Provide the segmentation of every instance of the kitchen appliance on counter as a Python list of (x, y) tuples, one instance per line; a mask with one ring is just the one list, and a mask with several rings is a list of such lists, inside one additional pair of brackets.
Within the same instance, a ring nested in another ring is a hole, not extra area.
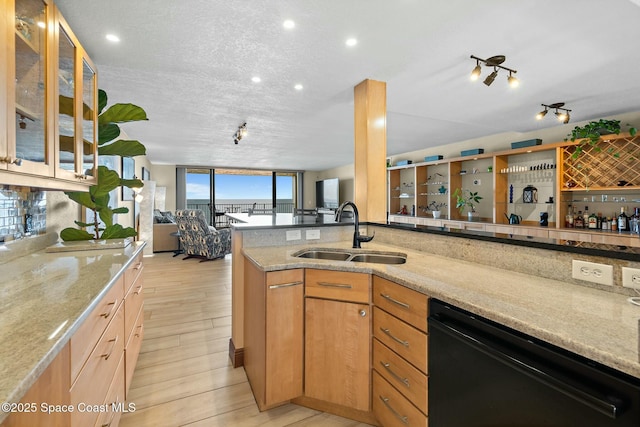
[(429, 426), (434, 427), (518, 427), (533, 426), (628, 427), (640, 425), (640, 380), (486, 319), (432, 298), (430, 305), (429, 328)]

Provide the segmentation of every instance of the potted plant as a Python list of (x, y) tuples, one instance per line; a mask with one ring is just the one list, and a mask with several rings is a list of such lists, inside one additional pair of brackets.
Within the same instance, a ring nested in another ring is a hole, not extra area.
[(475, 206), (482, 200), (482, 196), (479, 195), (478, 192), (472, 192), (467, 189), (456, 188), (453, 195), (456, 199), (456, 209), (457, 207), (462, 215), (466, 207), (470, 209), (468, 213), (468, 219), (471, 220), (476, 216)]
[[(595, 151), (600, 151), (597, 146), (600, 136), (610, 134), (620, 134), (621, 131), (620, 120), (601, 119), (597, 121), (592, 121), (582, 126), (576, 126), (567, 136), (564, 140), (566, 141), (579, 142), (572, 156), (573, 159), (578, 158), (582, 152), (584, 143), (595, 147)], [(637, 132), (636, 127), (630, 127), (629, 132), (631, 136), (635, 136)], [(610, 153), (615, 157), (619, 157), (619, 153), (615, 152), (612, 149)]]
[(446, 203), (437, 203), (436, 201), (432, 201), (427, 207), (427, 210), (431, 211), (432, 215), (434, 219), (437, 219), (441, 217), (441, 213), (440, 209), (446, 206)]
[[(97, 184), (90, 186), (88, 192), (64, 192), (70, 199), (93, 211), (93, 222), (74, 221), (79, 228), (66, 228), (60, 232), (60, 237), (65, 241), (70, 241), (108, 239), (133, 237), (137, 235), (136, 229), (129, 227), (124, 227), (113, 220), (115, 214), (124, 214), (129, 212), (128, 207), (120, 207), (113, 209), (109, 206), (110, 192), (118, 187), (140, 188), (144, 185), (140, 179), (122, 179), (117, 172), (101, 165), (98, 169)], [(132, 157), (146, 154), (146, 149), (143, 144), (138, 141), (117, 139), (121, 132), (118, 123), (147, 120), (146, 112), (140, 107), (133, 104), (115, 104), (104, 110), (108, 100), (106, 92), (99, 90), (98, 97), (98, 155), (115, 155), (123, 157)], [(60, 109), (63, 114), (73, 115), (72, 99), (60, 96)], [(94, 227), (93, 235), (87, 231), (86, 227)]]

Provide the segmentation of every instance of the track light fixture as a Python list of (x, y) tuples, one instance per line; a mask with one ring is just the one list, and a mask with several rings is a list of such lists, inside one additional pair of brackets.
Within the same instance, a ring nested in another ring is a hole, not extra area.
[(499, 69), (503, 69), (509, 72), (508, 82), (511, 87), (517, 87), (519, 84), (519, 80), (514, 75), (518, 71), (501, 65), (505, 61), (506, 57), (503, 55), (499, 55), (484, 59), (471, 55), (470, 57), (476, 60), (476, 66), (473, 70), (470, 77), (474, 81), (478, 79), (481, 73), (481, 63), (488, 67), (493, 67), (493, 71), (485, 78), (484, 83), (485, 85), (490, 86), (498, 75)]
[(555, 115), (558, 120), (566, 125), (570, 120), (570, 114), (571, 110), (564, 108), (565, 102), (557, 102), (559, 103), (548, 104), (550, 105), (545, 104), (541, 104), (545, 109), (537, 114), (536, 117), (537, 120), (542, 120), (546, 115), (550, 109), (555, 110)]
[(247, 136), (248, 132), (246, 127), (247, 123), (246, 122), (239, 126), (238, 129), (234, 135), (234, 142), (237, 146), (240, 140)]

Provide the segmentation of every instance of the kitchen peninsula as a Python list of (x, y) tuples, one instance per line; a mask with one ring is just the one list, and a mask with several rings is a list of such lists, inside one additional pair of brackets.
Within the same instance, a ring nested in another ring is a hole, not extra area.
[[(350, 249), (353, 226), (319, 227), (321, 234), (334, 227), (335, 232), (322, 241), (286, 241), (285, 234), (298, 226), (293, 224), (274, 228), (243, 225), (251, 229), (241, 253), (249, 266), (269, 278), (273, 272), (279, 275), (301, 272), (325, 272), (329, 274), (355, 274), (370, 277), (368, 292), (374, 291), (376, 281), (385, 280), (417, 293), (446, 302), (624, 373), (638, 381), (640, 377), (639, 331), (640, 323), (640, 307), (628, 303), (629, 291), (620, 286), (620, 267), (640, 268), (636, 248), (627, 248), (618, 252), (608, 251), (605, 245), (569, 246), (564, 241), (495, 235), (491, 233), (455, 232), (438, 228), (416, 227), (368, 223), (367, 234), (375, 234), (374, 242), (365, 244), (361, 250)], [(333, 250), (399, 252), (407, 254), (406, 264), (390, 265), (294, 257), (300, 250), (314, 248)], [(577, 259), (614, 265), (614, 286), (596, 289), (589, 284), (571, 278), (571, 261)], [(307, 405), (311, 399), (293, 397), (293, 402)], [(234, 331), (238, 322), (244, 322), (234, 310)], [(245, 289), (258, 286), (253, 278), (253, 283), (242, 283)], [(259, 402), (260, 384), (252, 383)], [(306, 287), (306, 275), (302, 279), (286, 280), (292, 283), (299, 281)], [(355, 419), (366, 420), (362, 411), (355, 414)], [(276, 405), (276, 401), (265, 401), (265, 407)], [(234, 296), (238, 284), (234, 269)], [(236, 227), (233, 232), (242, 233), (242, 227)], [(248, 291), (256, 296), (257, 288)], [(374, 299), (378, 291), (372, 293)]]

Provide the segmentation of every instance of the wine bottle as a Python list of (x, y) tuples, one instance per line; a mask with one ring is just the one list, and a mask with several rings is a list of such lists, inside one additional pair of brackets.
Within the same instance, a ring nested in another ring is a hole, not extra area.
[(621, 206), (621, 212), (619, 216), (618, 217), (618, 225), (617, 223), (618, 232), (625, 232), (629, 231), (629, 220), (626, 214), (625, 213), (625, 208)]

